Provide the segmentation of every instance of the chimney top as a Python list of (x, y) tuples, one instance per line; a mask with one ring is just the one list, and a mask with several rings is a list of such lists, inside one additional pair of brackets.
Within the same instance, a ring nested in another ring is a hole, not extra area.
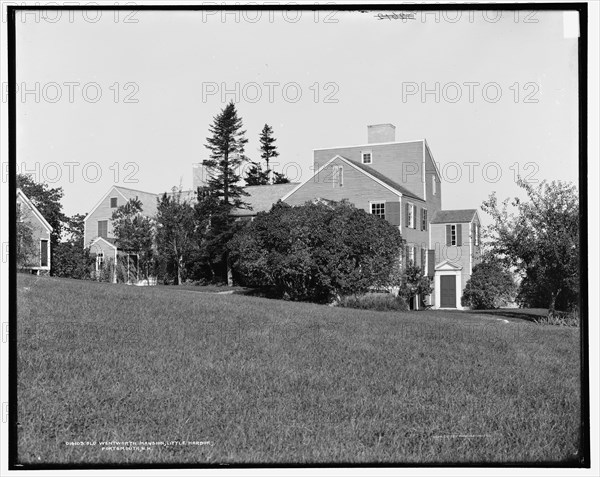
[(368, 133), (368, 144), (377, 143), (395, 142), (395, 125), (388, 123), (383, 123), (385, 124), (367, 125)]

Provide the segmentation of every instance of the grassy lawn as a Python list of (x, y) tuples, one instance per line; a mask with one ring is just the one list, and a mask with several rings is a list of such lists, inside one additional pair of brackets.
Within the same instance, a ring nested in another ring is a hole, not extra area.
[[(19, 275), (18, 280), (18, 440), (20, 463), (220, 463), (531, 462), (571, 460), (578, 448), (579, 398), (579, 337), (577, 329), (536, 325), (519, 319), (507, 323), (495, 315), (453, 312), (374, 312), (288, 302), (238, 295), (194, 294), (171, 287), (135, 287)], [(134, 450), (103, 450), (102, 442), (149, 443)]]

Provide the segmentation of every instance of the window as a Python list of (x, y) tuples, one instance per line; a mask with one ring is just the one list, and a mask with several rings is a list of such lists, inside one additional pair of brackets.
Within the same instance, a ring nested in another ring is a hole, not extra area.
[(475, 223), (474, 224), (474, 245), (477, 246), (479, 245), (479, 224)]
[(104, 267), (104, 254), (101, 250), (96, 256), (96, 271), (102, 270)]
[(415, 229), (416, 227), (416, 207), (414, 204), (408, 203), (406, 205), (406, 227)]
[(98, 221), (98, 236), (103, 238), (107, 238), (108, 234), (108, 223), (107, 219), (102, 221)]
[(415, 263), (416, 247), (411, 245), (406, 246), (407, 258), (407, 265), (414, 265)]
[(421, 216), (421, 230), (426, 231), (428, 226), (427, 221), (427, 209), (422, 209)]
[(431, 176), (432, 182), (432, 192), (434, 196), (436, 195), (437, 191), (437, 183), (435, 175), (433, 175)]
[(116, 208), (117, 206), (117, 199), (118, 198), (114, 197), (110, 199), (110, 207), (112, 208)]
[(41, 240), (40, 243), (40, 266), (45, 267), (49, 266), (48, 265), (48, 240)]
[(336, 186), (343, 187), (343, 166), (334, 166), (333, 169), (333, 186), (336, 187)]
[(365, 151), (361, 152), (362, 163), (365, 164), (371, 164), (372, 162), (372, 152), (370, 151)]
[(446, 246), (462, 246), (462, 224), (446, 224)]
[(381, 218), (385, 219), (385, 202), (377, 202), (375, 203), (371, 203), (371, 214), (375, 215)]

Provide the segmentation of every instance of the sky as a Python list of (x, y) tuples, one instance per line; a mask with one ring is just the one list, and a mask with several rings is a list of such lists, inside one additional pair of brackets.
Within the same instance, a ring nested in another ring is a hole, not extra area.
[(442, 175), (443, 209), (477, 208), (494, 190), (500, 199), (521, 194), (514, 180), (519, 173), (532, 181), (551, 180), (578, 181), (578, 78), (577, 39), (564, 33), (562, 12), (473, 12), (417, 13), (412, 20), (377, 18), (377, 12), (291, 12), (271, 11), (236, 13), (177, 11), (100, 12), (59, 12), (47, 12), (44, 18), (31, 14), (17, 20), (17, 169), (34, 173), (34, 178), (64, 190), (63, 206), (65, 214), (88, 213), (113, 184), (158, 193), (181, 185), (185, 190), (192, 187), (192, 165), (209, 157), (204, 145), (212, 119), (232, 99), (235, 103), (249, 138), (246, 153), (253, 160), (259, 159), (259, 133), (265, 123), (272, 125), (280, 154), (277, 169), (299, 182), (310, 177), (314, 149), (367, 143), (367, 124), (394, 123), (397, 142), (426, 138)]

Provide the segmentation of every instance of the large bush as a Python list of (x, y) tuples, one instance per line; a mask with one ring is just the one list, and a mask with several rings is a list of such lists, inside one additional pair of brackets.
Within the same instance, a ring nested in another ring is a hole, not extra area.
[(461, 302), (463, 306), (467, 306), (473, 309), (492, 309), (504, 306), (511, 302), (514, 298), (516, 287), (511, 273), (502, 267), (499, 263), (493, 262), (482, 262), (474, 267), (471, 277), (467, 283), (462, 296)]
[(239, 231), (229, 245), (237, 280), (244, 285), (270, 287), (280, 296), (293, 300), (303, 301), (328, 302), (334, 297), (364, 293), (372, 286), (381, 287), (392, 286), (397, 279), (399, 253), (402, 243), (400, 232), (388, 222), (344, 202), (331, 205), (307, 203), (306, 205), (293, 207), (278, 201), (268, 213), (260, 213), (250, 225)]

